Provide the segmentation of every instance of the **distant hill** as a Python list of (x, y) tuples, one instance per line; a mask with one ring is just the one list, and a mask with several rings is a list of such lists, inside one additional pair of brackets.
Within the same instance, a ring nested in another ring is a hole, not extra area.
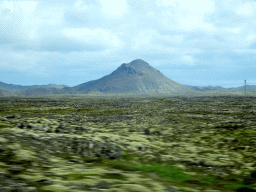
[(151, 66), (146, 62), (140, 59), (138, 59), (128, 63), (123, 64), (110, 74), (99, 79), (80, 84), (71, 88), (65, 88), (67, 91), (72, 92), (86, 93), (94, 91), (105, 93), (125, 93), (142, 94), (157, 93), (155, 94), (162, 93), (175, 93), (179, 94), (180, 93), (193, 92), (196, 90), (192, 87), (182, 85), (166, 77), (162, 73)]
[(33, 88), (54, 88), (61, 89), (65, 87), (69, 87), (65, 85), (47, 84), (49, 85), (38, 85), (24, 86), (20, 85), (8, 84), (0, 81), (0, 89), (4, 89), (12, 92), (21, 91), (22, 91)]
[(0, 89), (0, 97), (13, 96), (14, 94), (13, 93), (9, 91), (4, 89)]
[[(246, 85), (246, 91), (247, 90), (256, 90), (256, 85)], [(245, 87), (245, 86), (240, 86), (242, 87), (232, 88), (233, 89), (243, 89), (244, 91)]]
[(14, 93), (15, 95), (20, 96), (33, 96), (46, 95), (61, 94), (66, 93), (62, 90), (64, 89), (54, 88), (32, 88), (28, 89), (24, 91), (19, 91)]
[(203, 91), (217, 90), (224, 90), (227, 89), (220, 86), (208, 86), (204, 87), (194, 86), (190, 86), (192, 87), (197, 91), (201, 91), (205, 92)]

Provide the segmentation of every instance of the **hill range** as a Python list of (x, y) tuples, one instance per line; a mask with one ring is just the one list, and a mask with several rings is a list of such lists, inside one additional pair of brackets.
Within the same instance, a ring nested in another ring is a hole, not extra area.
[[(182, 85), (168, 78), (158, 70), (149, 65), (148, 63), (140, 59), (137, 59), (129, 63), (124, 63), (114, 71), (110, 74), (103, 77), (99, 79), (83, 83), (76, 86), (70, 87), (63, 85), (50, 84), (46, 85), (37, 85), (27, 86), (8, 84), (0, 82), (0, 96), (24, 96), (41, 95), (64, 94), (87, 94), (91, 93), (116, 94), (114, 93), (123, 94), (181, 94), (201, 92), (209, 91), (214, 90), (224, 90), (227, 89), (219, 86), (215, 87), (211, 86), (205, 87), (192, 86)], [(251, 86), (250, 89), (252, 90), (256, 89), (256, 86)], [(244, 89), (244, 87), (239, 87), (237, 88), (231, 88), (234, 89)]]

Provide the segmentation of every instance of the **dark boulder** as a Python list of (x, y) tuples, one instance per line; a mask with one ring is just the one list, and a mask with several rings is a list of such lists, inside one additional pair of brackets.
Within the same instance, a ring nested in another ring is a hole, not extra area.
[(28, 124), (24, 122), (22, 122), (18, 127), (22, 129), (26, 129)]
[(256, 190), (245, 187), (244, 187), (237, 189), (236, 192), (256, 192)]
[(147, 127), (144, 131), (144, 134), (147, 135), (151, 135), (151, 133), (149, 129)]
[(155, 131), (151, 133), (153, 134), (151, 135), (157, 135), (158, 136), (162, 135), (161, 131)]

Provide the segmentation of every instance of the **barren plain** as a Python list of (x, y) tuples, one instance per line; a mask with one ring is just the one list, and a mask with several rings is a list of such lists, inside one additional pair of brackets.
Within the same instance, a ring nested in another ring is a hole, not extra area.
[(45, 97), (0, 97), (0, 191), (88, 191), (118, 191), (127, 192), (136, 191), (183, 192), (256, 191), (256, 97), (247, 97), (246, 101), (241, 96), (159, 97), (135, 97), (75, 96)]

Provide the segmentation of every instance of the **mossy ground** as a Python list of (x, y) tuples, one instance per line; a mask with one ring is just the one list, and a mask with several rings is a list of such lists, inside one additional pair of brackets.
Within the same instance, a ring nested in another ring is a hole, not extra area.
[[(113, 160), (98, 158), (93, 159), (66, 154), (52, 154), (52, 161), (46, 159), (44, 164), (49, 164), (48, 168), (37, 159), (32, 160), (39, 165), (33, 166), (34, 172), (23, 170), (19, 174), (27, 178), (38, 178), (30, 184), (36, 186), (41, 191), (69, 191), (68, 185), (62, 183), (69, 182), (81, 182), (90, 184), (103, 179), (112, 183), (112, 189), (119, 189), (125, 191), (150, 190), (154, 184), (162, 191), (159, 186), (175, 186), (181, 191), (188, 191), (192, 189), (200, 191), (211, 189), (222, 191), (233, 191), (242, 187), (248, 187), (256, 190), (255, 180), (249, 176), (256, 168), (256, 101), (254, 97), (247, 98), (246, 104), (241, 97), (177, 97), (155, 98), (148, 97), (142, 98), (110, 98), (106, 99), (98, 98), (78, 98), (74, 99), (40, 98), (23, 98), (9, 102), (8, 98), (1, 98), (0, 115), (7, 119), (0, 119), (0, 132), (3, 133), (12, 130), (18, 134), (18, 129), (14, 127), (23, 120), (39, 126), (43, 124), (49, 126), (55, 126), (58, 121), (63, 121), (72, 125), (84, 125), (89, 131), (84, 137), (99, 139), (108, 136), (110, 143), (114, 141), (122, 147), (123, 153), (121, 159)], [(10, 150), (5, 153), (1, 153), (1, 162), (14, 164), (19, 162), (18, 154), (25, 150), (41, 153), (35, 149), (22, 146), (18, 149), (11, 149), (10, 145), (0, 141), (3, 146), (9, 146)], [(145, 128), (155, 131), (161, 131), (163, 135), (144, 135)], [(14, 114), (21, 114), (21, 119), (9, 118)], [(55, 183), (44, 184), (42, 179), (51, 180)], [(54, 173), (43, 177), (45, 171)], [(139, 146), (144, 146), (146, 150), (139, 150)], [(25, 165), (24, 161), (24, 166), (29, 169), (30, 163)], [(132, 183), (135, 189), (129, 188)], [(75, 168), (77, 164), (81, 168)], [(3, 170), (7, 169), (2, 165)]]

